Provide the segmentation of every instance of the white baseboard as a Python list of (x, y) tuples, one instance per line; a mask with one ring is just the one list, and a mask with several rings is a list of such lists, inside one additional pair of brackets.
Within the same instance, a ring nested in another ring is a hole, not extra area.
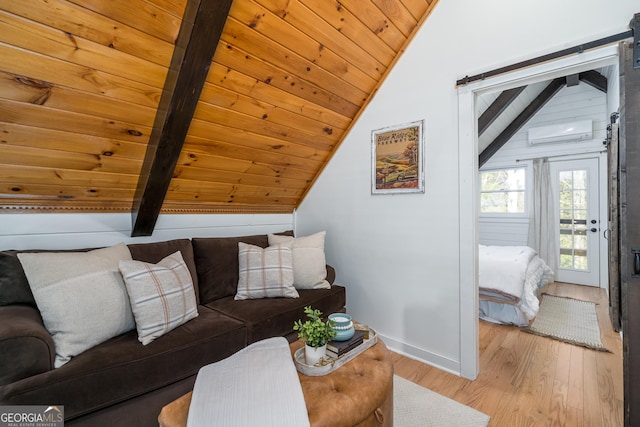
[(393, 351), (402, 355), (445, 371), (459, 376), (461, 375), (460, 362), (436, 354), (414, 346), (401, 342), (389, 337), (380, 334), (379, 336), (388, 348)]

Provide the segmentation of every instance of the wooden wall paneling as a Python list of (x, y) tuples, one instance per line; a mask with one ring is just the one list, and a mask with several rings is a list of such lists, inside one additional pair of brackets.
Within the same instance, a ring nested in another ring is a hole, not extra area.
[(0, 98), (21, 102), (47, 106), (51, 108), (133, 123), (151, 127), (156, 113), (155, 109), (116, 99), (80, 91), (63, 86), (56, 86), (48, 82), (37, 80), (0, 71)]
[(8, 46), (0, 43), (0, 70), (31, 79), (44, 81), (57, 85), (63, 85), (76, 89), (149, 107), (156, 108), (160, 99), (161, 89), (86, 67)]
[[(250, 148), (275, 152), (311, 160), (322, 161), (327, 160), (328, 152), (319, 150), (315, 148), (279, 139), (273, 138), (247, 131), (241, 128), (233, 128), (211, 122), (194, 119), (189, 130), (189, 135), (207, 139), (214, 135), (217, 140)], [(259, 158), (255, 161), (262, 161)]]
[[(181, 197), (189, 198), (195, 194), (197, 198), (206, 200), (208, 197), (213, 201), (219, 200), (220, 196), (224, 197), (229, 194), (255, 197), (295, 199), (293, 204), (301, 194), (301, 190), (288, 188), (267, 186), (251, 183), (238, 183), (218, 182), (187, 180), (178, 178), (173, 179), (169, 187), (169, 192), (172, 194), (171, 201), (179, 201)], [(182, 194), (185, 196), (176, 197), (176, 194)]]
[(352, 72), (343, 67), (337, 75), (320, 67), (311, 61), (304, 58), (296, 52), (286, 48), (238, 21), (230, 17), (225, 28), (225, 32), (221, 40), (254, 56), (258, 56), (276, 68), (310, 83), (350, 102), (356, 105), (361, 105), (366, 98), (368, 92), (376, 81), (370, 80), (370, 85), (356, 86), (343, 79), (345, 73)]
[(0, 164), (15, 165), (23, 165), (53, 168), (72, 169), (91, 171), (95, 170), (106, 172), (130, 174), (139, 174), (141, 166), (141, 160), (121, 159), (114, 159), (113, 156), (98, 155), (87, 153), (82, 153), (38, 148), (11, 146), (13, 145), (2, 145), (2, 159), (0, 159)]
[(426, 12), (431, 2), (424, 0), (401, 0), (401, 2), (416, 21), (420, 21)]
[[(134, 28), (165, 41), (173, 44), (177, 38), (181, 23), (181, 15), (173, 15), (161, 8), (153, 4), (143, 0), (69, 0), (71, 2)], [(186, 2), (182, 1), (176, 4), (186, 4)]]
[(212, 188), (202, 187), (199, 192), (189, 191), (183, 192), (171, 191), (167, 200), (168, 203), (180, 203), (184, 202), (199, 203), (217, 203), (224, 202), (236, 204), (255, 205), (281, 205), (292, 211), (298, 201), (298, 197), (285, 197), (277, 195), (273, 196), (270, 192), (257, 190), (244, 191), (236, 186), (223, 185), (225, 187)]
[[(230, 142), (226, 142), (189, 135), (186, 139), (183, 151), (179, 160), (178, 164), (185, 164), (192, 162), (200, 156), (214, 156), (219, 157), (219, 162), (228, 162), (230, 166), (225, 166), (225, 170), (229, 169), (238, 161), (243, 165), (260, 163), (268, 165), (275, 174), (279, 167), (290, 167), (297, 168), (310, 174), (324, 163), (321, 159), (313, 158), (308, 158), (284, 154), (276, 150), (258, 149), (248, 146), (244, 146)], [(256, 157), (262, 159), (257, 162)]]
[[(281, 109), (313, 120), (322, 122), (334, 128), (346, 129), (351, 122), (350, 118), (304, 99), (296, 96), (292, 96), (281, 89), (270, 84), (217, 63), (213, 62), (207, 79), (208, 83), (245, 96), (253, 100), (260, 100)], [(207, 91), (207, 84), (203, 90)]]
[[(375, 59), (383, 67), (378, 70), (383, 75), (387, 68), (385, 64), (390, 64), (397, 53), (392, 49), (370, 29), (356, 16), (347, 9), (339, 2), (334, 3), (330, 2), (318, 2), (314, 0), (300, 0), (300, 2), (327, 21), (330, 25), (357, 45)], [(350, 58), (350, 53), (345, 57)]]
[(359, 111), (360, 106), (344, 99), (330, 91), (299, 78), (276, 67), (255, 56), (228, 43), (221, 42), (214, 59), (218, 63), (272, 85), (294, 96), (305, 99), (347, 117), (352, 117)]
[(162, 87), (166, 76), (167, 68), (156, 64), (79, 37), (18, 17), (0, 10), (0, 31), (3, 35), (3, 42), (23, 49), (77, 64), (159, 88)]
[(146, 143), (152, 129), (148, 127), (81, 114), (58, 110), (44, 106), (13, 101), (0, 98), (0, 117), (6, 122), (71, 132), (115, 139)]
[[(266, 25), (269, 14), (258, 20), (255, 29), (302, 54), (308, 60), (367, 92), (379, 81), (386, 70), (384, 63), (374, 57), (359, 43), (353, 41), (323, 19), (318, 19), (317, 10), (312, 11), (298, 1), (279, 0), (275, 1), (254, 0), (280, 19), (271, 29)], [(278, 31), (281, 26), (286, 28), (287, 24), (292, 26), (293, 32), (289, 35), (282, 31)], [(296, 42), (304, 45), (299, 47), (286, 39), (290, 37), (297, 37)], [(308, 23), (314, 21), (314, 26)]]
[(404, 6), (401, 2), (391, 2), (387, 0), (373, 0), (373, 3), (390, 19), (406, 38), (410, 36), (415, 29), (417, 21), (412, 15)]
[(160, 8), (166, 11), (176, 17), (182, 18), (188, 0), (145, 0), (150, 3), (151, 3)]
[(223, 163), (219, 168), (209, 168), (205, 169), (192, 165), (183, 167), (178, 165), (172, 179), (179, 179), (183, 181), (216, 182), (220, 183), (249, 185), (276, 188), (287, 188), (299, 191), (307, 187), (308, 180), (283, 177), (272, 172), (270, 175), (247, 173), (246, 171), (249, 165), (245, 165), (245, 169), (233, 171), (222, 168), (227, 165)]
[(370, 0), (340, 0), (341, 5), (349, 10), (352, 14), (360, 19), (367, 27), (390, 47), (396, 54), (403, 46), (406, 40), (406, 36), (398, 29), (394, 23), (390, 21), (374, 3)]
[(223, 123), (227, 126), (233, 128), (241, 129), (268, 137), (277, 138), (282, 140), (311, 148), (320, 151), (330, 152), (336, 144), (336, 137), (332, 135), (333, 131), (327, 130), (327, 132), (321, 131), (317, 134), (312, 132), (302, 130), (270, 121), (263, 118), (255, 117), (233, 111), (202, 102), (199, 102), (196, 110), (194, 114), (194, 120), (201, 120), (207, 122), (216, 122)]
[(245, 114), (278, 124), (283, 125), (308, 132), (310, 131), (315, 135), (332, 135), (334, 140), (339, 140), (344, 128), (340, 129), (329, 125), (323, 121), (312, 119), (298, 113), (292, 112), (262, 101), (258, 98), (252, 98), (227, 89), (223, 87), (206, 83), (199, 101), (209, 104)]
[(168, 67), (173, 53), (173, 44), (155, 37), (85, 8), (65, 0), (22, 0), (4, 2), (2, 8), (6, 11), (56, 29), (100, 44), (163, 66)]
[(11, 197), (22, 193), (27, 194), (29, 198), (50, 199), (73, 199), (79, 201), (83, 200), (90, 203), (94, 200), (98, 199), (111, 200), (125, 202), (132, 200), (133, 196), (133, 188), (111, 188), (86, 186), (35, 184), (13, 183), (2, 183), (0, 186), (0, 197)]
[(134, 188), (137, 182), (137, 174), (130, 174), (80, 170), (42, 167), (29, 166), (12, 164), (9, 165), (0, 163), (0, 182), (6, 183), (13, 182), (32, 184), (55, 184), (77, 186), (123, 188)]
[(95, 156), (100, 156), (131, 159), (139, 161), (143, 158), (146, 150), (145, 144), (68, 132), (21, 125), (10, 123), (0, 122), (1, 143), (10, 146), (20, 146), (89, 154)]
[[(286, 178), (309, 181), (314, 171), (321, 165), (315, 164), (308, 168), (290, 163), (285, 165), (261, 162), (254, 160), (249, 161), (243, 160), (236, 160), (226, 157), (204, 154), (195, 154), (187, 148), (186, 153), (182, 153), (178, 161), (176, 169), (173, 175), (175, 178), (179, 176), (184, 178), (189, 177), (200, 180), (206, 180), (207, 170), (212, 169), (240, 173), (254, 174), (270, 178)], [(252, 156), (255, 160), (256, 155)]]

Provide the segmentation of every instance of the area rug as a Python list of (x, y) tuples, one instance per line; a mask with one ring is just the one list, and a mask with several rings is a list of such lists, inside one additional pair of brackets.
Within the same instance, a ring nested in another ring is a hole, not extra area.
[(560, 297), (543, 294), (538, 314), (531, 326), (524, 331), (555, 339), (572, 344), (581, 346), (600, 351), (611, 352), (602, 344), (595, 303), (566, 297)]
[(394, 375), (394, 427), (487, 427), (490, 417), (478, 411), (400, 377)]

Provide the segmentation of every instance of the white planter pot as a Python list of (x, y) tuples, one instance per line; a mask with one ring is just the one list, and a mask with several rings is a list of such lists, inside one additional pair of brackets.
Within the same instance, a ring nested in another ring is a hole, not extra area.
[(310, 346), (305, 344), (305, 360), (307, 365), (314, 365), (319, 362), (322, 357), (326, 356), (326, 344), (320, 347), (316, 348)]

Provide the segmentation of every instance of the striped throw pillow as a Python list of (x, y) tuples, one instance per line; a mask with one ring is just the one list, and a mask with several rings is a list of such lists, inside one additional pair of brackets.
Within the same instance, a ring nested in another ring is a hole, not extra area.
[(239, 252), (239, 279), (235, 300), (255, 299), (277, 297), (298, 298), (299, 294), (293, 285), (293, 260), (292, 251), (289, 245), (281, 244), (271, 246), (264, 248), (239, 242), (238, 246)]
[(146, 263), (139, 261), (121, 261), (118, 265), (128, 292), (139, 340), (142, 344), (146, 345), (161, 336), (192, 319), (198, 316), (195, 294), (191, 275), (179, 251), (166, 257), (157, 264)]

